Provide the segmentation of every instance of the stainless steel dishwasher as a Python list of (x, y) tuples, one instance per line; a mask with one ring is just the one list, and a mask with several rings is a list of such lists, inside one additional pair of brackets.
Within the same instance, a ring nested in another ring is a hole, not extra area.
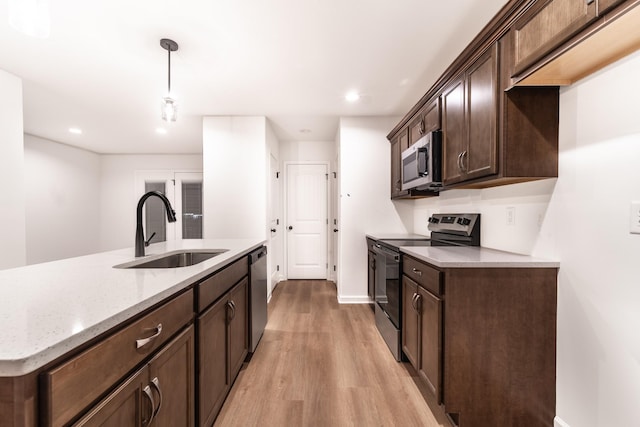
[(263, 246), (249, 254), (250, 273), (250, 299), (251, 303), (250, 320), (250, 336), (249, 349), (252, 354), (254, 352), (263, 333), (267, 322), (267, 248)]

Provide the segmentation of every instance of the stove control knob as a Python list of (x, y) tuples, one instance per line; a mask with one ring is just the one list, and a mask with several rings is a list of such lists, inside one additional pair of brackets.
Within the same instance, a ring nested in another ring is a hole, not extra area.
[(471, 221), (467, 218), (460, 218), (457, 220), (458, 224), (465, 226), (469, 225)]
[(436, 224), (439, 223), (439, 219), (438, 219), (434, 217), (429, 217), (428, 220), (429, 224), (430, 223)]

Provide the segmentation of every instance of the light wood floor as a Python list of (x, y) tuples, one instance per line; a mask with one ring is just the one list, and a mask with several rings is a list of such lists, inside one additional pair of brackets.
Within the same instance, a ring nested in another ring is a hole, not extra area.
[(366, 305), (337, 304), (335, 284), (325, 281), (284, 281), (277, 286), (269, 306), (267, 327), (259, 345), (250, 362), (243, 367), (218, 417), (215, 426), (278, 426), (442, 426), (449, 427), (448, 421), (424, 389), (416, 383), (415, 373), (408, 364), (396, 362), (376, 329), (372, 310)]

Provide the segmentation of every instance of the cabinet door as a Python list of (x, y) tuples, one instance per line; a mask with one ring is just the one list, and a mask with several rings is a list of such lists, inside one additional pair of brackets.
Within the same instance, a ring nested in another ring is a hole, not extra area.
[(228, 385), (227, 378), (227, 298), (222, 298), (205, 312), (197, 319), (199, 347), (198, 351), (199, 405), (199, 425), (204, 426), (211, 426), (225, 399)]
[(418, 285), (413, 281), (405, 276), (402, 276), (403, 307), (402, 310), (402, 348), (403, 352), (415, 369), (419, 370), (419, 313), (416, 301), (418, 294)]
[(440, 96), (435, 99), (427, 104), (422, 115), (424, 124), (424, 129), (425, 133), (426, 133), (441, 129), (441, 111)]
[(229, 374), (228, 383), (231, 384), (239, 371), (248, 353), (248, 278), (244, 278), (229, 294), (227, 311), (228, 315), (228, 322)]
[(467, 179), (477, 178), (497, 173), (497, 127), (498, 105), (498, 55), (497, 44), (495, 44), (469, 68), (466, 74), (467, 133), (468, 148), (464, 152), (460, 161)]
[(461, 181), (463, 178), (463, 172), (461, 162), (462, 155), (466, 148), (465, 123), (465, 87), (462, 75), (444, 90), (442, 97), (442, 120), (443, 142), (443, 180), (445, 185)]
[(182, 426), (189, 427), (195, 425), (194, 414), (195, 407), (194, 384), (194, 327), (190, 326), (155, 356), (149, 364), (149, 371), (150, 385), (156, 394), (157, 407), (153, 425), (157, 427), (167, 426), (165, 427)]
[(540, 0), (514, 25), (515, 49), (515, 75), (519, 74), (578, 31), (596, 17), (596, 1), (582, 0)]
[(437, 297), (422, 288), (418, 288), (418, 292), (417, 305), (420, 310), (420, 365), (419, 372), (422, 378), (425, 379), (429, 387), (437, 399), (438, 403), (442, 402), (441, 388), (442, 366), (442, 301)]
[(401, 137), (399, 135), (391, 141), (391, 160), (390, 158), (391, 166), (391, 198), (393, 199), (401, 196), (406, 193), (401, 190), (401, 150), (400, 141)]
[(146, 366), (130, 377), (72, 426), (130, 427), (140, 427), (148, 424), (152, 416), (155, 404), (155, 399), (148, 384), (148, 371)]

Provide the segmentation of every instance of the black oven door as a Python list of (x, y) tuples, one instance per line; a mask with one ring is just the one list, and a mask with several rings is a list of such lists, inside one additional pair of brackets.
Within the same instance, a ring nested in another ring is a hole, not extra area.
[(376, 254), (375, 302), (379, 307), (387, 316), (397, 329), (400, 329), (400, 312), (401, 296), (400, 273), (400, 258), (399, 253), (379, 244), (375, 244), (373, 248)]

